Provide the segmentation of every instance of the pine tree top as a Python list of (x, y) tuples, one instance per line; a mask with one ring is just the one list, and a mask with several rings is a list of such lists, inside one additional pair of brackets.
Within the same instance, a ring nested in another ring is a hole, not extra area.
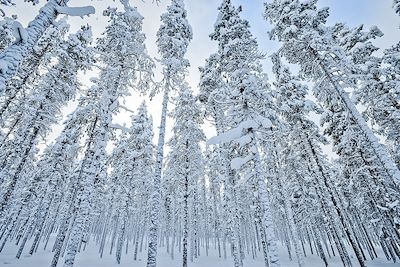
[(157, 44), (160, 55), (161, 54), (164, 65), (171, 66), (175, 68), (179, 68), (179, 65), (187, 66), (188, 62), (184, 58), (189, 44), (193, 37), (192, 30), (187, 19), (187, 12), (186, 12), (183, 0), (172, 0), (171, 4), (167, 8), (167, 12), (161, 15), (161, 21), (162, 23), (157, 33)]

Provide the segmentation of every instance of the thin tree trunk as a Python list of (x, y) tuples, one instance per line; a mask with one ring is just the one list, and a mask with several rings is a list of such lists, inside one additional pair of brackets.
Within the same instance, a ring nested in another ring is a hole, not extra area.
[(148, 250), (147, 267), (156, 267), (157, 263), (157, 252), (158, 238), (159, 226), (160, 222), (159, 219), (161, 203), (161, 179), (163, 166), (166, 123), (168, 108), (170, 86), (170, 82), (169, 71), (167, 71), (162, 107), (161, 121), (160, 123), (158, 143), (157, 148), (156, 155), (155, 172), (153, 184), (153, 190), (151, 198), (150, 221)]
[[(189, 197), (189, 178), (187, 173), (185, 174), (184, 189), (184, 202), (183, 213), (184, 219), (183, 240), (183, 267), (187, 267), (188, 265), (188, 247), (189, 219), (189, 209), (188, 205)], [(188, 150), (188, 142), (186, 142), (186, 146)], [(186, 161), (188, 165), (188, 159), (186, 155)]]

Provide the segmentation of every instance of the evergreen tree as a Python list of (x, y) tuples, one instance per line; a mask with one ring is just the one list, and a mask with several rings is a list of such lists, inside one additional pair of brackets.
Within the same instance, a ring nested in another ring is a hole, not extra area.
[[(174, 102), (176, 107), (172, 113), (174, 121), (173, 132), (173, 136), (170, 141), (170, 152), (167, 158), (167, 170), (165, 175), (168, 182), (168, 191), (164, 194), (168, 194), (168, 201), (174, 202), (171, 213), (178, 217), (178, 221), (182, 224), (183, 234), (182, 244), (183, 244), (183, 266), (188, 267), (188, 247), (192, 250), (195, 245), (199, 243), (196, 239), (194, 235), (200, 231), (195, 222), (198, 216), (195, 212), (200, 204), (199, 194), (201, 189), (199, 185), (204, 174), (204, 162), (200, 146), (201, 142), (205, 141), (205, 136), (200, 127), (202, 120), (201, 111), (197, 102), (190, 89), (184, 87), (180, 91)], [(177, 226), (175, 224), (175, 232)]]
[[(111, 157), (113, 171), (110, 178), (111, 182), (111, 189), (113, 193), (111, 206), (115, 217), (114, 222), (117, 226), (118, 224), (116, 254), (117, 262), (120, 263), (123, 244), (129, 236), (129, 229), (134, 229), (137, 241), (144, 233), (144, 229), (140, 226), (146, 225), (146, 220), (149, 210), (147, 210), (150, 196), (151, 181), (154, 175), (154, 147), (152, 143), (153, 133), (153, 126), (151, 117), (149, 117), (145, 103), (141, 104), (136, 115), (132, 117), (132, 126), (129, 133), (122, 136), (115, 149)], [(139, 241), (136, 242), (135, 249), (137, 251)]]
[(400, 134), (398, 130), (400, 104), (394, 100), (400, 98), (400, 65), (397, 59), (400, 54), (400, 42), (385, 51), (384, 50), (383, 63), (386, 67), (383, 67), (384, 80), (381, 92), (382, 96), (379, 103), (382, 108), (388, 110), (386, 114), (390, 115), (386, 118), (382, 118), (384, 111), (379, 112), (379, 110), (375, 109), (374, 110), (382, 121), (378, 121), (378, 118), (375, 119), (376, 123), (381, 127), (381, 132), (383, 132), (387, 138), (393, 156), (399, 169), (400, 167)]
[(359, 128), (360, 138), (365, 139), (370, 146), (377, 159), (378, 163), (382, 168), (385, 173), (385, 177), (398, 185), (400, 178), (400, 172), (389, 155), (368, 126), (365, 120), (356, 108), (355, 104), (351, 101), (349, 95), (345, 92), (344, 88), (355, 88), (354, 76), (350, 70), (357, 72), (356, 67), (347, 60), (344, 49), (336, 42), (332, 36), (332, 27), (324, 26), (329, 15), (328, 8), (318, 10), (316, 6), (316, 0), (303, 3), (297, 0), (289, 1), (278, 0), (266, 5), (266, 17), (274, 26), (270, 33), (271, 37), (284, 43), (281, 52), (287, 59), (291, 63), (300, 65), (301, 69), (301, 74), (304, 78), (312, 80), (316, 82), (315, 89), (315, 96), (325, 105), (326, 111), (333, 106), (341, 107), (348, 115), (349, 119), (353, 120), (355, 125)]
[(61, 116), (61, 108), (66, 102), (74, 97), (78, 88), (77, 75), (77, 71), (88, 69), (91, 63), (90, 49), (87, 47), (91, 40), (91, 32), (90, 28), (84, 28), (75, 35), (71, 35), (68, 40), (62, 43), (56, 52), (58, 62), (41, 79), (38, 85), (37, 92), (32, 92), (28, 98), (25, 108), (19, 123), (14, 132), (14, 137), (11, 141), (2, 144), (1, 167), (2, 176), (8, 181), (8, 185), (2, 189), (2, 197), (0, 203), (0, 214), (4, 213), (15, 190), (17, 183), (23, 182), (22, 175), (25, 165), (34, 160), (36, 146), (40, 137), (44, 137), (48, 135), (51, 130), (50, 126), (54, 124), (59, 116)]
[[(63, 209), (66, 202), (71, 201), (68, 188), (70, 182), (70, 173), (72, 173), (77, 162), (76, 156), (81, 149), (80, 142), (85, 130), (80, 124), (84, 125), (84, 118), (80, 116), (79, 111), (71, 115), (64, 124), (65, 126), (62, 132), (55, 142), (45, 150), (41, 159), (38, 163), (33, 176), (29, 180), (28, 185), (22, 196), (22, 200), (20, 206), (14, 206), (12, 214), (19, 216), (17, 221), (23, 221), (28, 219), (28, 228), (21, 243), (17, 256), (19, 258), (29, 237), (35, 237), (28, 253), (33, 254), (37, 249), (40, 239), (46, 236), (46, 243), (49, 241), (50, 235), (46, 234), (46, 229), (53, 229), (57, 224), (62, 216), (68, 216)], [(26, 224), (19, 224), (24, 228)]]
[[(296, 213), (300, 212), (305, 214), (299, 214), (299, 220), (302, 226), (307, 225), (318, 239), (315, 241), (322, 259), (327, 265), (327, 260), (321, 244), (326, 242), (324, 235), (328, 235), (335, 244), (344, 265), (351, 265), (349, 255), (341, 238), (342, 233), (346, 235), (356, 253), (361, 254), (362, 252), (352, 227), (352, 222), (348, 220), (348, 213), (340, 203), (341, 199), (334, 189), (335, 185), (332, 180), (332, 167), (321, 151), (321, 145), (328, 143), (319, 133), (319, 129), (306, 115), (311, 112), (321, 113), (318, 107), (312, 102), (306, 98), (308, 88), (300, 84), (298, 79), (292, 76), (288, 68), (282, 64), (278, 55), (273, 55), (274, 69), (277, 78), (275, 85), (278, 89), (277, 105), (282, 116), (288, 124), (288, 131), (284, 137), (293, 140), (286, 143), (287, 148), (283, 161), (285, 164), (284, 171), (290, 179), (284, 184), (288, 184), (289, 193), (300, 196), (294, 204), (285, 203), (286, 209), (292, 205)], [(322, 230), (323, 235), (319, 234), (320, 229), (314, 225), (319, 221), (324, 223), (330, 228)], [(298, 210), (309, 205), (309, 202), (314, 203), (314, 208), (310, 208), (310, 212)], [(308, 198), (314, 194), (320, 195), (316, 202)], [(296, 229), (295, 225), (291, 225), (291, 229)], [(307, 177), (312, 183), (308, 181), (302, 177)], [(288, 214), (292, 213), (288, 209)], [(299, 240), (299, 236), (294, 238)]]
[[(68, 0), (61, 1), (55, 0), (50, 0), (40, 9), (39, 13), (32, 22), (30, 22), (26, 30), (21, 27), (19, 29), (20, 41), (16, 42), (0, 53), (0, 96), (3, 95), (6, 84), (17, 72), (20, 65), (30, 53), (31, 54), (34, 47), (37, 42), (45, 32), (48, 27), (54, 22), (58, 15), (68, 10), (66, 7)], [(93, 12), (93, 8), (90, 8), (85, 11)], [(32, 0), (37, 4), (37, 0)], [(8, 5), (12, 2), (8, 1)], [(82, 16), (87, 14), (79, 14)]]
[(21, 65), (15, 77), (14, 77), (7, 83), (4, 95), (0, 98), (1, 102), (0, 115), (4, 124), (5, 118), (13, 124), (19, 117), (21, 106), (25, 105), (27, 100), (26, 96), (31, 92), (36, 90), (38, 82), (43, 73), (47, 71), (48, 66), (52, 65), (52, 61), (56, 55), (57, 57), (56, 51), (60, 44), (65, 39), (64, 36), (69, 31), (69, 26), (66, 20), (60, 20), (50, 26), (36, 44), (33, 51)]
[[(377, 27), (373, 27), (368, 31), (364, 32), (362, 26), (350, 30), (342, 24), (335, 25), (336, 38), (345, 49), (350, 61), (355, 65), (354, 72), (359, 85), (354, 94), (354, 99), (365, 107), (364, 116), (370, 119), (372, 125), (378, 133), (386, 137), (386, 143), (397, 165), (399, 161), (398, 153), (399, 149), (399, 107), (396, 100), (399, 95), (397, 88), (398, 72), (389, 55), (396, 52), (396, 46), (384, 51), (384, 55), (381, 59), (374, 54), (379, 49), (372, 44), (372, 40), (383, 35)], [(351, 210), (352, 214), (362, 211), (359, 216), (368, 227), (378, 229), (378, 232), (374, 231), (372, 233), (380, 237), (382, 247), (388, 258), (396, 258), (392, 244), (398, 243), (397, 235), (394, 230), (398, 215), (398, 209), (396, 200), (399, 194), (395, 184), (387, 180), (381, 180), (386, 174), (366, 142), (355, 137), (358, 131), (356, 127), (344, 124), (336, 131), (344, 135), (343, 141), (339, 143), (338, 153), (343, 157), (340, 161), (342, 165), (341, 171), (346, 179), (341, 183), (347, 200), (351, 203), (355, 203)], [(385, 207), (385, 212), (376, 210), (376, 206)], [(362, 197), (364, 205), (352, 196)], [(372, 225), (367, 222), (379, 220), (382, 222)], [(372, 180), (375, 186), (373, 190), (370, 186)], [(336, 118), (345, 118), (344, 113)], [(388, 237), (382, 240), (382, 235)]]
[[(187, 14), (184, 5), (183, 0), (172, 0), (171, 4), (167, 7), (167, 12), (161, 16), (161, 26), (157, 33), (157, 44), (159, 52), (161, 56), (161, 63), (163, 66), (163, 73), (164, 79), (162, 83), (162, 89), (164, 93), (163, 98), (161, 120), (159, 130), (158, 144), (156, 150), (155, 177), (154, 175), (153, 192), (151, 202), (148, 252), (147, 267), (156, 267), (157, 248), (158, 240), (158, 234), (160, 226), (161, 190), (162, 173), (164, 156), (164, 149), (166, 125), (169, 98), (171, 91), (176, 90), (182, 87), (184, 82), (184, 78), (189, 62), (183, 57), (186, 53), (189, 43), (192, 38), (192, 31), (187, 19)], [(153, 96), (156, 92), (155, 90), (152, 94)]]
[(264, 56), (258, 51), (258, 44), (250, 31), (248, 22), (240, 18), (241, 8), (236, 9), (229, 0), (225, 0), (219, 8), (220, 12), (211, 39), (218, 41), (218, 64), (221, 75), (225, 81), (225, 85), (218, 91), (224, 104), (223, 108), (225, 131), (212, 139), (209, 143), (226, 143), (225, 147), (230, 164), (226, 164), (227, 171), (224, 183), (225, 197), (232, 222), (229, 227), (233, 248), (235, 266), (242, 266), (243, 255), (240, 228), (239, 224), (241, 219), (238, 215), (240, 209), (244, 217), (244, 209), (235, 204), (241, 194), (247, 190), (245, 185), (242, 193), (234, 188), (246, 183), (254, 184), (257, 196), (256, 204), (259, 209), (259, 216), (261, 231), (265, 264), (271, 266), (279, 266), (275, 233), (272, 220), (272, 209), (270, 205), (266, 182), (266, 175), (262, 169), (260, 154), (261, 145), (258, 134), (259, 131), (268, 131), (272, 127), (271, 122), (275, 117), (271, 108), (271, 99), (268, 95), (269, 86), (265, 81), (265, 76), (262, 72), (260, 61)]
[[(81, 163), (80, 159), (83, 153), (87, 150), (88, 144), (88, 139), (93, 136), (93, 131), (97, 117), (97, 107), (101, 93), (97, 86), (92, 86), (85, 94), (80, 97), (77, 108), (72, 113), (67, 120), (63, 131), (58, 138), (55, 146), (59, 142), (64, 145), (56, 147), (55, 151), (55, 155), (50, 154), (48, 158), (44, 156), (44, 160), (50, 161), (57, 166), (60, 160), (59, 154), (61, 155), (62, 161), (66, 163), (67, 168), (56, 169), (55, 171), (49, 170), (50, 174), (54, 172), (54, 176), (50, 175), (48, 183), (50, 184), (60, 185), (60, 187), (56, 187), (56, 193), (60, 194), (61, 198), (52, 211), (56, 213), (49, 219), (48, 223), (58, 229), (57, 236), (53, 248), (54, 253), (51, 265), (53, 267), (57, 266), (58, 261), (70, 238), (70, 226), (76, 216), (76, 203), (80, 187), (83, 182), (79, 180), (81, 173), (80, 174)], [(39, 169), (39, 173), (43, 172), (43, 176), (46, 178), (46, 170)], [(89, 183), (85, 186), (91, 186)]]
[[(365, 57), (365, 52), (373, 48), (366, 43), (362, 46), (355, 46), (359, 43), (379, 35), (379, 31), (375, 28), (370, 32), (366, 34), (357, 29), (352, 33), (345, 34), (345, 38), (338, 38), (338, 25), (331, 27), (325, 26), (326, 20), (329, 15), (328, 8), (317, 10), (316, 1), (301, 2), (295, 0), (291, 1), (276, 1), (266, 5), (266, 16), (272, 23), (274, 27), (270, 33), (271, 37), (284, 43), (280, 51), (290, 63), (299, 64), (301, 77), (315, 82), (314, 93), (318, 100), (323, 103), (325, 109), (322, 118), (322, 123), (326, 125), (325, 133), (332, 138), (334, 148), (341, 158), (342, 167), (347, 170), (347, 178), (354, 178), (359, 182), (368, 181), (369, 184), (373, 183), (384, 191), (389, 190), (394, 198), (398, 193), (398, 180), (399, 170), (383, 146), (378, 140), (361, 115), (345, 90), (349, 88), (355, 91), (360, 78), (359, 74), (363, 73), (357, 65), (357, 61)], [(342, 225), (361, 266), (365, 266), (363, 252), (352, 232), (346, 225), (345, 214), (339, 215), (340, 209), (336, 209)], [(393, 212), (397, 208), (392, 198), (383, 197), (380, 193), (382, 197), (379, 202)], [(392, 239), (391, 243), (396, 244), (392, 219), (386, 217), (385, 221), (391, 226), (384, 236), (389, 232)], [(360, 174), (360, 169), (365, 170), (371, 169), (376, 170), (365, 177), (356, 177)], [(367, 192), (372, 193), (367, 185), (355, 188)], [(349, 265), (349, 261), (342, 257), (343, 263)], [(356, 200), (350, 199), (350, 204), (354, 205)], [(349, 59), (349, 55), (353, 55), (354, 59)], [(383, 179), (383, 183), (374, 182)], [(373, 69), (375, 64), (370, 64)], [(330, 188), (328, 183), (325, 188)], [(365, 154), (363, 158), (360, 152)]]
[(372, 40), (384, 34), (376, 27), (372, 27), (369, 31), (363, 31), (362, 25), (354, 29), (348, 29), (344, 24), (335, 24), (335, 31), (336, 39), (347, 53), (350, 61), (354, 64), (357, 69), (357, 74), (355, 77), (360, 85), (355, 91), (354, 98), (356, 102), (364, 105), (367, 109), (362, 113), (371, 120), (372, 125), (379, 133), (387, 138), (387, 145), (390, 150), (397, 165), (399, 166), (398, 149), (399, 151), (399, 121), (398, 114), (399, 106), (396, 100), (399, 95), (397, 88), (397, 80), (398, 72), (393, 64), (395, 62), (390, 55), (396, 54), (396, 46), (385, 50), (383, 57), (378, 57), (374, 54), (379, 49), (372, 44)]
[(107, 13), (110, 17), (110, 23), (107, 27), (103, 37), (98, 40), (96, 49), (100, 55), (99, 60), (103, 65), (99, 79), (95, 81), (93, 90), (98, 97), (91, 111), (91, 120), (82, 160), (79, 164), (78, 169), (74, 174), (78, 183), (77, 188), (77, 197), (74, 204), (74, 217), (71, 228), (71, 238), (68, 242), (64, 266), (73, 266), (76, 255), (82, 243), (88, 241), (92, 209), (96, 207), (93, 202), (97, 199), (101, 199), (105, 181), (106, 171), (105, 167), (107, 159), (106, 147), (113, 131), (112, 116), (120, 109), (119, 99), (129, 93), (128, 88), (132, 87), (138, 91), (145, 92), (151, 80), (153, 63), (147, 54), (144, 42), (146, 37), (142, 32), (142, 24), (143, 18), (136, 9), (126, 4), (123, 12), (118, 12), (114, 9), (109, 8)]

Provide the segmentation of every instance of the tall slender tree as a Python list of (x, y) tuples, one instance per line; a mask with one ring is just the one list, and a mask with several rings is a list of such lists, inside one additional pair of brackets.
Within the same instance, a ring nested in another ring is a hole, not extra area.
[[(332, 238), (342, 259), (344, 265), (348, 264), (349, 255), (340, 237), (343, 230), (348, 239), (355, 249), (356, 253), (361, 254), (361, 252), (347, 217), (347, 211), (341, 206), (339, 197), (333, 189), (332, 173), (331, 169), (333, 168), (321, 151), (321, 146), (327, 142), (320, 134), (317, 125), (306, 116), (310, 111), (321, 113), (320, 109), (311, 101), (306, 99), (308, 88), (300, 83), (298, 79), (291, 74), (288, 68), (283, 65), (277, 53), (273, 58), (274, 65), (273, 70), (276, 76), (276, 81), (275, 85), (278, 91), (277, 104), (279, 112), (287, 123), (289, 140), (286, 145), (288, 148), (284, 153), (283, 161), (285, 170), (283, 172), (290, 178), (287, 182), (289, 191), (293, 194), (299, 194), (298, 189), (308, 182), (302, 177), (307, 177), (313, 181), (311, 185), (303, 186), (302, 191), (309, 189), (309, 191), (299, 193), (304, 197), (297, 198), (299, 202), (291, 204), (295, 207), (295, 212), (299, 212), (297, 207), (308, 206), (306, 202), (314, 202), (315, 207), (310, 210), (317, 208), (317, 215), (313, 212), (306, 212), (313, 219), (297, 218), (304, 225), (303, 219), (306, 223), (314, 233), (320, 230), (312, 224), (318, 221), (325, 221), (331, 231), (327, 232)], [(314, 193), (321, 195), (317, 202), (306, 198)], [(322, 260), (326, 263), (326, 258), (322, 249), (318, 246)], [(289, 215), (290, 203), (285, 203)], [(317, 244), (321, 244), (325, 240), (318, 238)], [(300, 239), (299, 236), (294, 238), (293, 243)], [(297, 226), (293, 225), (290, 227), (295, 231)], [(322, 213), (326, 216), (321, 217)], [(334, 207), (333, 211), (330, 207)], [(336, 224), (337, 220), (340, 224)]]
[[(114, 210), (115, 222), (118, 226), (116, 254), (118, 264), (121, 260), (122, 248), (124, 242), (128, 242), (129, 233), (128, 229), (134, 229), (137, 240), (145, 232), (141, 225), (146, 225), (146, 220), (148, 213), (148, 206), (150, 195), (151, 181), (154, 175), (154, 147), (152, 143), (153, 135), (153, 126), (151, 117), (149, 117), (145, 103), (142, 103), (138, 110), (138, 113), (132, 116), (132, 125), (129, 132), (123, 135), (117, 145), (111, 157), (113, 171), (110, 178), (111, 186), (113, 193), (111, 206)], [(135, 220), (139, 221), (135, 225)]]
[(189, 247), (193, 248), (197, 240), (193, 240), (194, 238), (193, 233), (198, 230), (194, 221), (198, 215), (194, 213), (200, 204), (200, 199), (196, 196), (200, 191), (199, 185), (204, 174), (204, 162), (200, 146), (205, 140), (205, 136), (201, 129), (202, 120), (202, 116), (200, 108), (190, 89), (184, 86), (180, 91), (174, 102), (175, 108), (172, 113), (172, 118), (174, 119), (173, 136), (170, 141), (170, 152), (167, 158), (167, 170), (165, 176), (169, 183), (168, 200), (176, 204), (172, 207), (177, 209), (171, 212), (177, 215), (182, 225), (183, 233), (182, 245), (183, 245), (183, 266), (188, 267)]
[[(367, 181), (374, 184), (384, 192), (388, 190), (393, 193), (389, 194), (394, 198), (399, 192), (399, 170), (386, 148), (378, 140), (350, 98), (346, 90), (357, 90), (359, 78), (360, 68), (348, 56), (349, 50), (348, 45), (354, 45), (354, 41), (361, 42), (356, 38), (349, 38), (345, 43), (343, 38), (337, 38), (337, 25), (330, 27), (325, 25), (330, 12), (327, 8), (319, 9), (316, 6), (317, 1), (302, 2), (297, 0), (289, 1), (277, 1), (266, 4), (266, 16), (274, 26), (270, 33), (271, 38), (277, 39), (283, 43), (280, 52), (289, 62), (300, 65), (300, 74), (303, 79), (314, 81), (314, 93), (318, 100), (324, 105), (325, 111), (322, 117), (322, 123), (326, 125), (325, 133), (333, 139), (333, 146), (342, 159), (342, 165), (347, 171), (347, 177), (356, 178), (358, 182)], [(345, 224), (345, 219), (342, 224), (354, 251), (361, 266), (365, 266), (365, 258), (362, 250), (353, 234)], [(391, 211), (395, 210), (398, 203), (391, 198), (383, 197), (384, 194), (377, 194), (383, 196), (379, 202)], [(395, 229), (392, 219), (386, 218), (385, 220), (390, 226), (385, 235)], [(356, 177), (363, 170), (373, 169), (366, 178)], [(374, 194), (366, 184), (358, 188), (369, 194)], [(361, 46), (354, 46), (364, 51), (372, 47), (367, 45)], [(379, 35), (377, 30), (373, 29), (370, 36)], [(396, 245), (396, 234), (392, 232), (391, 236)], [(344, 219), (345, 215), (338, 214), (340, 219)], [(349, 160), (358, 162), (350, 164)], [(350, 204), (355, 204), (353, 199)]]
[[(166, 125), (169, 97), (171, 92), (180, 88), (184, 82), (184, 77), (186, 73), (189, 62), (184, 57), (186, 53), (189, 43), (192, 38), (192, 30), (187, 19), (187, 13), (185, 9), (183, 0), (172, 0), (167, 9), (167, 12), (161, 16), (161, 20), (162, 24), (157, 33), (157, 44), (159, 52), (161, 56), (161, 63), (163, 66), (163, 74), (164, 78), (162, 84), (163, 98), (161, 120), (159, 130), (158, 142), (156, 150), (156, 155), (155, 172), (150, 212), (149, 242), (148, 249), (147, 267), (156, 267), (157, 258), (157, 250), (159, 227), (160, 223), (161, 193), (161, 187), (164, 153)], [(156, 94), (155, 90), (152, 95)]]
[(14, 132), (14, 137), (10, 142), (2, 144), (2, 167), (1, 165), (2, 176), (9, 181), (9, 184), (3, 188), (0, 203), (0, 214), (4, 213), (15, 190), (17, 183), (22, 182), (21, 180), (25, 165), (29, 165), (29, 161), (34, 159), (36, 146), (41, 136), (46, 137), (51, 130), (50, 126), (56, 122), (57, 117), (61, 116), (61, 108), (66, 102), (74, 97), (78, 88), (77, 74), (79, 70), (85, 70), (89, 68), (91, 64), (91, 50), (87, 48), (91, 41), (91, 31), (89, 27), (85, 27), (75, 35), (71, 35), (68, 40), (60, 44), (60, 46), (56, 51), (56, 60), (58, 61), (41, 79), (38, 85), (37, 92), (31, 92), (20, 121)]
[(92, 215), (92, 209), (95, 205), (94, 201), (101, 198), (105, 181), (106, 171), (105, 166), (107, 159), (106, 147), (113, 130), (112, 117), (120, 108), (119, 99), (127, 95), (130, 87), (142, 92), (146, 90), (152, 78), (153, 62), (147, 54), (144, 42), (146, 37), (142, 32), (142, 24), (143, 18), (136, 9), (125, 3), (123, 12), (118, 12), (114, 9), (109, 8), (107, 13), (110, 17), (110, 21), (102, 38), (98, 39), (97, 50), (99, 54), (99, 60), (102, 64), (100, 76), (94, 86), (98, 97), (93, 107), (90, 124), (83, 157), (76, 173), (77, 189), (77, 197), (74, 201), (74, 219), (72, 220), (70, 234), (71, 238), (68, 242), (64, 265), (70, 267), (74, 265), (75, 257), (83, 241), (87, 243)]
[(243, 256), (239, 223), (240, 218), (237, 217), (238, 207), (236, 203), (238, 196), (235, 188), (239, 185), (248, 181), (255, 184), (257, 197), (256, 204), (259, 210), (262, 239), (264, 243), (264, 254), (265, 264), (271, 266), (280, 266), (277, 254), (277, 247), (274, 226), (273, 228), (272, 214), (266, 182), (266, 175), (262, 169), (260, 153), (261, 144), (257, 132), (264, 130), (268, 131), (274, 118), (271, 108), (271, 99), (268, 95), (269, 85), (265, 81), (265, 76), (262, 72), (260, 61), (264, 56), (258, 51), (258, 44), (250, 31), (248, 21), (241, 19), (239, 14), (242, 7), (236, 9), (229, 0), (224, 0), (219, 8), (220, 13), (211, 38), (218, 41), (218, 66), (226, 85), (221, 88), (218, 93), (225, 105), (223, 108), (225, 131), (212, 139), (210, 143), (226, 143), (226, 147), (229, 164), (227, 164), (226, 178), (224, 186), (226, 196), (233, 222), (231, 229), (231, 239), (234, 243), (236, 256), (234, 261), (236, 266), (242, 266), (242, 260)]
[(301, 74), (304, 78), (316, 81), (315, 92), (316, 97), (324, 104), (326, 109), (341, 109), (348, 114), (348, 118), (353, 121), (354, 125), (359, 128), (358, 132), (361, 138), (365, 139), (371, 148), (379, 165), (385, 173), (383, 177), (390, 183), (394, 183), (399, 187), (400, 177), (400, 172), (384, 146), (380, 144), (377, 138), (367, 124), (345, 90), (345, 88), (356, 88), (353, 72), (357, 73), (357, 68), (346, 59), (346, 55), (344, 49), (336, 42), (332, 36), (332, 28), (325, 25), (327, 19), (329, 15), (328, 9), (317, 9), (316, 4), (316, 0), (303, 3), (297, 0), (287, 1), (276, 0), (266, 5), (266, 17), (274, 26), (270, 33), (271, 38), (277, 39), (283, 43), (281, 53), (287, 58), (290, 63), (299, 64), (301, 68)]

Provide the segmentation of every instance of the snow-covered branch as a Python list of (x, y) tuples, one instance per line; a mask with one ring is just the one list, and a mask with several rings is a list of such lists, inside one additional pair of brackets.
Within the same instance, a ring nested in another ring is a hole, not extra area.
[(231, 160), (231, 169), (236, 170), (240, 170), (244, 164), (245, 165), (248, 162), (252, 160), (254, 157), (254, 155), (250, 155), (244, 158), (240, 158), (242, 157), (235, 158)]
[(248, 141), (249, 135), (248, 137), (245, 130), (251, 129), (256, 130), (260, 128), (260, 127), (266, 129), (271, 128), (272, 124), (270, 120), (266, 118), (259, 116), (258, 118), (250, 120), (245, 121), (241, 123), (236, 127), (229, 130), (217, 136), (210, 138), (207, 143), (209, 145), (215, 145), (219, 144), (228, 143), (232, 141), (236, 141), (240, 144), (244, 144), (250, 142)]
[(124, 132), (127, 132), (128, 133), (132, 131), (128, 128), (119, 124), (109, 124), (109, 127), (115, 129), (120, 130)]
[(83, 18), (84, 16), (88, 16), (95, 13), (95, 9), (93, 6), (75, 7), (57, 6), (56, 9), (59, 14), (63, 14), (71, 16), (78, 16)]
[(23, 27), (21, 23), (17, 21), (14, 21), (13, 24), (12, 28), (12, 32), (16, 42), (26, 42), (28, 39), (28, 35), (27, 30)]

